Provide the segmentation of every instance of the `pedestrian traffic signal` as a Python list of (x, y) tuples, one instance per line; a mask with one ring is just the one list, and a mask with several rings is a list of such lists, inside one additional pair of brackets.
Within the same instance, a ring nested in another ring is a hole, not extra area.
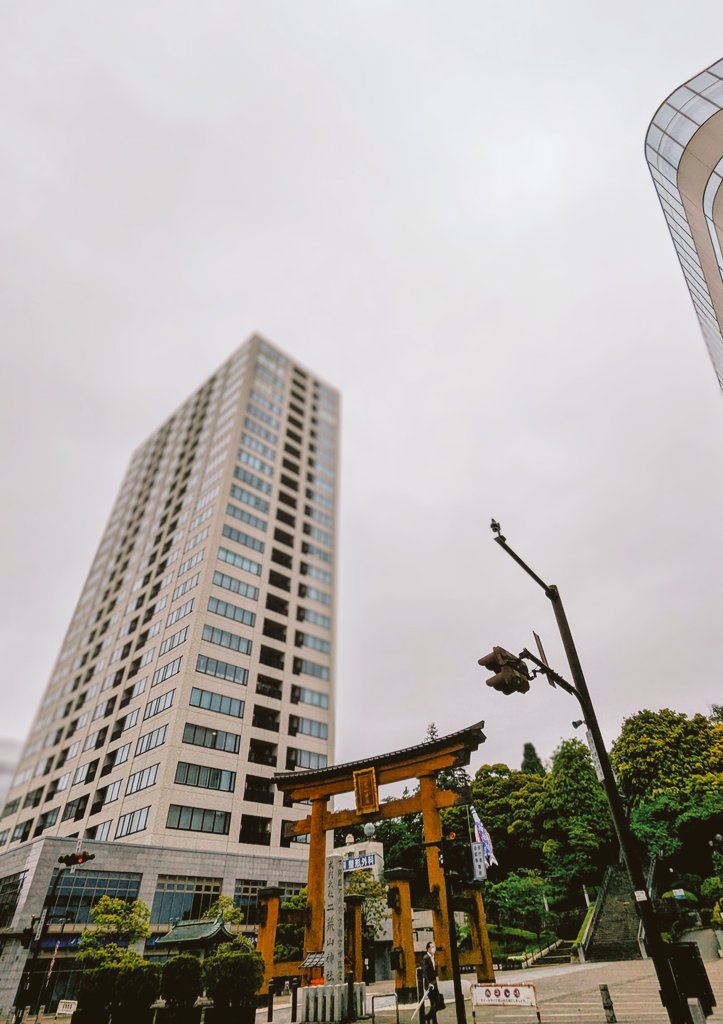
[(530, 682), (529, 671), (525, 662), (520, 658), (496, 645), (491, 653), (479, 659), (478, 663), (494, 673), (491, 678), (486, 680), (487, 685), (506, 694), (510, 694), (514, 692), (524, 693), (529, 690)]
[(58, 862), (66, 865), (67, 866), (74, 866), (81, 865), (88, 861), (95, 859), (95, 855), (85, 851), (81, 851), (76, 853), (65, 855), (58, 858)]

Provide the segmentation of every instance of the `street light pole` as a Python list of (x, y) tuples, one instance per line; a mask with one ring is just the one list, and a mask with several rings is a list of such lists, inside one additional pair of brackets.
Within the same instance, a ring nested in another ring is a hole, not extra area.
[(660, 996), (672, 1024), (689, 1024), (690, 1018), (686, 1000), (679, 989), (672, 964), (666, 953), (648, 893), (642, 866), (628, 822), (569, 625), (558, 589), (555, 585), (548, 585), (509, 547), (498, 523), (492, 520), (492, 529), (495, 534), (495, 540), (505, 551), (543, 590), (553, 609), (574, 684), (574, 692), (580, 703), (599, 762), (605, 790), (621, 849), (635, 897), (635, 907), (644, 929), (649, 953), (654, 965), (660, 986)]

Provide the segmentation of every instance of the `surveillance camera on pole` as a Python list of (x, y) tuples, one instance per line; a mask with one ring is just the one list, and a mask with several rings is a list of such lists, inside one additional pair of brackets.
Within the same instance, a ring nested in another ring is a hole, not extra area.
[(486, 680), (486, 685), (508, 695), (514, 692), (525, 693), (530, 689), (530, 674), (527, 666), (522, 659), (499, 646), (495, 646), (492, 652), (480, 658), (477, 663), (494, 673), (492, 677)]

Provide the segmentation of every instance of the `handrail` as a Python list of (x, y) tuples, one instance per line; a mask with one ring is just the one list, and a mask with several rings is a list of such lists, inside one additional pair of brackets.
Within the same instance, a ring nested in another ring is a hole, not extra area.
[[(655, 871), (657, 864), (657, 856), (653, 855), (651, 859), (646, 877), (646, 886), (649, 899), (652, 901), (655, 895), (654, 888), (654, 881)], [(639, 922), (637, 937), (638, 946), (643, 959), (647, 959), (648, 955), (645, 943), (645, 934), (642, 919)]]
[(596, 898), (593, 914), (585, 937), (580, 947), (584, 959), (591, 940), (597, 926), (608, 891), (616, 870), (614, 866), (610, 865), (607, 869)]

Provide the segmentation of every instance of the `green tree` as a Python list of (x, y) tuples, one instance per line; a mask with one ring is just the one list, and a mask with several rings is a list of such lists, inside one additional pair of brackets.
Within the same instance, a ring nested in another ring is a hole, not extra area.
[(303, 887), (299, 892), (283, 899), (280, 910), (280, 919), (277, 927), (276, 940), (274, 951), (274, 962), (280, 962), (296, 960), (300, 961), (303, 955), (304, 923), (308, 907), (307, 888)]
[(139, 900), (130, 901), (120, 898), (103, 895), (89, 911), (94, 923), (93, 927), (85, 930), (80, 941), (80, 949), (125, 943), (130, 944), (150, 936), (150, 911), (146, 904)]
[(122, 1012), (123, 1016), (148, 1009), (158, 996), (161, 982), (161, 969), (159, 965), (145, 961), (134, 964), (125, 964), (118, 968), (113, 988), (114, 1002)]
[(374, 839), (384, 844), (384, 863), (387, 870), (394, 868), (406, 868), (415, 872), (415, 879), (423, 872), (424, 856), (422, 815), (414, 814), (392, 819), (383, 820), (377, 823)]
[(264, 977), (264, 961), (260, 954), (256, 952), (250, 942), (238, 935), (232, 942), (221, 944), (212, 956), (206, 958), (203, 963), (203, 975), (205, 987), (212, 999), (215, 1007), (222, 1010), (244, 1006), (253, 1006), (255, 994), (261, 985)]
[(191, 954), (186, 953), (170, 957), (162, 965), (161, 994), (167, 1004), (175, 1009), (191, 1009), (202, 992), (202, 969), (200, 960)]
[(698, 780), (716, 776), (723, 772), (723, 726), (700, 714), (692, 717), (667, 709), (656, 712), (645, 709), (625, 720), (620, 735), (612, 746), (611, 757), (623, 794), (634, 805), (664, 793), (688, 793)]
[(485, 898), (489, 911), (504, 925), (530, 928), (540, 935), (544, 921), (545, 911), (544, 900), (545, 882), (539, 871), (531, 870), (523, 870), (509, 874), (507, 878), (497, 883), (486, 884)]
[(477, 771), (472, 784), (473, 803), (491, 838), (500, 869), (504, 873), (523, 868), (533, 868), (542, 864), (542, 843), (540, 818), (542, 797), (547, 783), (547, 777), (511, 769), (505, 764), (484, 765)]
[(219, 919), (225, 924), (236, 925), (241, 925), (244, 920), (244, 915), (240, 908), (235, 905), (232, 897), (225, 895), (221, 895), (208, 909), (203, 915), (203, 920), (215, 920)]
[(562, 742), (555, 752), (541, 803), (545, 874), (553, 894), (559, 899), (565, 900), (584, 883), (595, 881), (614, 856), (614, 833), (607, 802), (596, 776), (588, 747), (575, 738)]
[(523, 748), (523, 757), (521, 767), (522, 773), (529, 773), (541, 775), (545, 775), (545, 769), (533, 743), (527, 741)]
[(350, 895), (360, 895), (364, 897), (364, 903), (362, 908), (363, 928), (364, 939), (368, 942), (372, 942), (382, 933), (387, 915), (386, 896), (386, 888), (367, 871), (358, 870), (350, 873), (345, 880), (345, 894)]
[(723, 898), (723, 879), (718, 875), (707, 878), (702, 882), (700, 891), (702, 899), (705, 905), (712, 907)]

